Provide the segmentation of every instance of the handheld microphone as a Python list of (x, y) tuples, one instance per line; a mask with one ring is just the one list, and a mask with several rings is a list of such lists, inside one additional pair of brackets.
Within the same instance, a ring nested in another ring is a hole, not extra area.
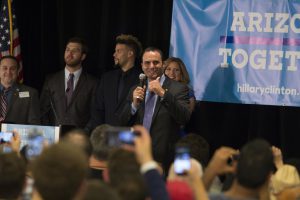
[(144, 87), (146, 83), (146, 75), (142, 73), (139, 75), (139, 86), (143, 88), (144, 88)]
[[(139, 75), (139, 85), (137, 86), (144, 88), (144, 87), (146, 84), (146, 75), (142, 73)], [(141, 101), (140, 97), (138, 97), (136, 98), (140, 100), (138, 101)]]

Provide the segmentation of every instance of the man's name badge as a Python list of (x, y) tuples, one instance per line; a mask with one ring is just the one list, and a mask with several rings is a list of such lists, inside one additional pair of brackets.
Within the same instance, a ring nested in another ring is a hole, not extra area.
[(30, 97), (29, 92), (30, 91), (25, 91), (23, 92), (19, 92), (19, 98), (26, 98)]

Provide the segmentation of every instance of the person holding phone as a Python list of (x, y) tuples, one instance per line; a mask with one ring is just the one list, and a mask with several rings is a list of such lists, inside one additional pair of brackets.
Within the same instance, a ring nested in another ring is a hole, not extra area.
[(11, 132), (0, 132), (0, 144), (6, 143), (10, 141), (13, 135), (13, 133)]
[(0, 141), (1, 139), (0, 148), (0, 154), (1, 152), (5, 153), (12, 152), (16, 152), (19, 156), (20, 154), (21, 138), (19, 133), (17, 131), (13, 131), (11, 132), (0, 132)]
[(167, 178), (167, 187), (171, 197), (180, 195), (180, 188), (175, 188), (180, 186), (179, 184), (175, 184), (175, 185), (171, 191), (169, 186), (174, 185), (173, 183), (179, 182), (180, 184), (187, 183), (188, 183), (188, 187), (193, 191), (193, 199), (200, 200), (209, 200), (208, 195), (204, 185), (201, 178), (203, 174), (203, 170), (201, 165), (198, 161), (194, 159), (189, 157), (189, 151), (187, 147), (177, 147), (176, 150), (176, 154), (174, 162), (171, 166), (169, 170), (169, 174)]
[(184, 175), (190, 170), (191, 166), (191, 162), (190, 158), (189, 149), (185, 147), (177, 147), (176, 150), (175, 158), (174, 163), (174, 170), (177, 175)]

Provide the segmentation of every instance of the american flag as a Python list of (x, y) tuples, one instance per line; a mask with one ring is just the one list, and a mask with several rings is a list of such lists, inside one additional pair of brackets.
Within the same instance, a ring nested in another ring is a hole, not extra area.
[(0, 0), (2, 3), (1, 2), (0, 19), (0, 57), (7, 55), (11, 55), (15, 56), (18, 60), (20, 65), (19, 75), (18, 79), (21, 83), (23, 80), (23, 70), (21, 56), (21, 51), (19, 39), (19, 35), (18, 31), (17, 26), (15, 11), (13, 5), (13, 0)]

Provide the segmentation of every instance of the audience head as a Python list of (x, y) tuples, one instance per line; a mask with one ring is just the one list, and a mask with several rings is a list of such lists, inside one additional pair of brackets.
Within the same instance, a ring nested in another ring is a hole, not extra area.
[(20, 195), (25, 184), (26, 166), (24, 161), (15, 153), (0, 153), (0, 199), (17, 199)]
[(241, 185), (247, 188), (253, 189), (257, 189), (269, 181), (270, 176), (274, 168), (273, 157), (270, 144), (264, 140), (260, 139), (255, 140), (251, 141), (244, 146), (241, 150), (238, 161), (236, 174), (237, 182)]
[(180, 58), (172, 57), (171, 57), (164, 61), (164, 67), (166, 76), (167, 76), (172, 79), (189, 85), (190, 79), (188, 72), (184, 63)]
[(135, 153), (122, 149), (115, 149), (111, 154), (108, 161), (108, 168), (109, 182), (112, 187), (116, 189), (121, 198), (125, 200), (125, 199), (140, 200), (145, 199), (146, 195), (146, 188), (143, 177), (139, 171), (140, 167), (135, 157)]
[(69, 39), (66, 46), (65, 50), (64, 59), (67, 66), (67, 67), (76, 69), (80, 67), (82, 62), (86, 57), (88, 50), (86, 43), (82, 38), (76, 37), (72, 37), (74, 38)]
[(122, 184), (121, 182), (113, 187), (117, 192), (121, 198), (121, 199), (126, 200), (145, 200), (147, 197), (147, 191), (146, 186), (144, 180), (141, 176), (136, 174), (132, 174), (130, 178), (128, 177), (124, 179)]
[(94, 129), (91, 134), (90, 139), (93, 151), (92, 154), (96, 159), (101, 160), (107, 160), (109, 155), (109, 152), (114, 148), (108, 145), (106, 141), (108, 136), (106, 131), (111, 128), (111, 126), (106, 124), (102, 124)]
[(72, 199), (79, 195), (86, 176), (88, 168), (87, 159), (84, 153), (76, 146), (66, 142), (61, 142), (51, 146), (43, 151), (41, 155), (33, 162), (32, 171), (35, 182), (35, 186), (38, 192), (44, 200), (54, 200), (52, 199), (61, 200)]
[(77, 146), (81, 149), (86, 153), (87, 157), (90, 157), (92, 153), (92, 146), (90, 141), (88, 137), (87, 138), (87, 133), (85, 130), (81, 129), (73, 129), (68, 132), (62, 137), (62, 141), (71, 143), (72, 144)]
[(83, 199), (86, 200), (120, 200), (119, 196), (118, 196), (117, 192), (104, 183), (98, 180), (87, 181), (87, 186), (85, 194)]
[(199, 162), (200, 162), (203, 167), (207, 166), (209, 159), (209, 148), (210, 148), (208, 143), (204, 138), (199, 135), (192, 133), (190, 133), (181, 138), (176, 144), (176, 146), (184, 146), (189, 148), (190, 157), (195, 159)]
[(145, 49), (142, 58), (142, 68), (145, 74), (150, 81), (153, 80), (154, 80), (159, 77), (163, 74), (163, 54), (161, 50), (155, 47), (149, 47)]
[(123, 178), (127, 178), (127, 176), (131, 176), (133, 174), (140, 174), (139, 170), (140, 166), (137, 161), (133, 152), (128, 151), (123, 149), (116, 149), (114, 150), (113, 150), (108, 159), (108, 169), (109, 181), (111, 185), (119, 184)]
[(9, 56), (4, 56), (0, 58), (0, 76), (1, 84), (6, 88), (12, 86), (14, 82), (16, 82), (18, 75), (19, 63), (17, 59), (13, 56), (7, 55)]

